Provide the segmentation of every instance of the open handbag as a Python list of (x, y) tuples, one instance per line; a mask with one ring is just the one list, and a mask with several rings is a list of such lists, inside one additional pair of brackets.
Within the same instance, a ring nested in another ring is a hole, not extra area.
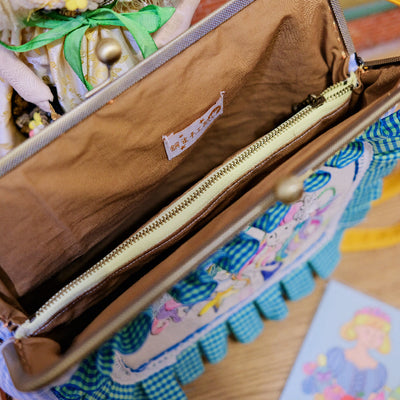
[[(378, 195), (382, 177), (390, 172), (400, 154), (400, 117), (393, 109), (400, 100), (400, 58), (365, 62), (357, 57), (337, 1), (316, 0), (310, 1), (232, 0), (29, 140), (0, 160), (0, 267), (0, 317), (4, 321), (0, 388), (20, 399), (113, 399), (180, 399), (186, 397), (178, 383), (187, 383), (197, 375), (202, 353), (212, 363), (224, 358), (229, 331), (243, 342), (253, 340), (261, 326), (256, 312), (275, 320), (285, 315), (283, 293), (292, 300), (301, 297), (312, 277), (312, 269), (303, 267), (312, 259), (315, 272), (326, 278), (339, 260), (336, 248), (344, 229), (360, 221), (368, 210), (369, 202)], [(318, 254), (330, 250), (330, 256), (319, 262)]]

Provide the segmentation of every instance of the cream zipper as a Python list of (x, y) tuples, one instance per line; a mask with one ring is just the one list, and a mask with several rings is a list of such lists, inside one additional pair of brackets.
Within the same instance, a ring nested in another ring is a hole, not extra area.
[(143, 227), (79, 277), (71, 282), (53, 296), (38, 310), (33, 318), (24, 322), (15, 332), (15, 338), (19, 339), (33, 334), (47, 323), (55, 315), (75, 299), (96, 286), (108, 276), (170, 236), (179, 230), (242, 176), (249, 172), (268, 157), (306, 131), (322, 118), (332, 113), (348, 101), (351, 96), (352, 89), (359, 84), (354, 73), (349, 78), (328, 88), (319, 97), (312, 96), (301, 106), (304, 107), (292, 117), (272, 131), (262, 137), (232, 158), (202, 180)]

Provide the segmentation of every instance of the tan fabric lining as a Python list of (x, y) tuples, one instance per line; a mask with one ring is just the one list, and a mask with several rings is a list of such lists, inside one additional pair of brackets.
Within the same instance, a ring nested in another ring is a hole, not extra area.
[[(155, 284), (161, 282), (167, 276), (173, 273), (177, 266), (183, 263), (198, 251), (214, 237), (218, 237), (221, 230), (229, 230), (232, 222), (241, 218), (245, 212), (253, 207), (271, 191), (276, 181), (284, 175), (288, 176), (296, 170), (298, 166), (312, 159), (314, 155), (332, 144), (340, 133), (345, 131), (354, 120), (370, 113), (373, 104), (370, 98), (364, 102), (365, 108), (324, 133), (277, 168), (256, 186), (245, 194), (231, 206), (216, 217), (197, 234), (188, 240), (176, 251), (169, 257), (162, 262), (153, 270), (146, 274), (113, 302), (86, 327), (84, 331), (75, 338), (70, 349), (77, 348), (92, 335), (100, 329), (123, 310), (142, 296), (150, 291)], [(56, 344), (48, 338), (40, 337), (21, 339), (18, 345), (23, 347), (26, 359), (30, 360), (30, 369), (34, 374), (39, 373), (48, 368), (60, 357), (59, 349), (52, 347)], [(400, 68), (397, 66), (397, 76), (395, 80), (392, 68), (381, 71), (382, 80), (392, 76), (392, 89), (400, 85)], [(52, 352), (50, 357), (39, 357), (32, 343), (43, 343), (43, 355)]]
[[(193, 231), (193, 220), (186, 227), (170, 237), (162, 246), (157, 246), (111, 275), (89, 293), (81, 296), (54, 316), (49, 322), (34, 334), (41, 336), (51, 334), (52, 330), (57, 328), (57, 339), (62, 341), (63, 326), (81, 314), (91, 306), (109, 294), (130, 276), (133, 271), (140, 270), (157, 254), (178, 241), (188, 233)], [(340, 121), (349, 110), (347, 103), (330, 118), (326, 118), (289, 145), (277, 152), (253, 170), (250, 176), (244, 177), (227, 191), (209, 207), (201, 212), (201, 220), (209, 221), (213, 216), (218, 215), (218, 211), (223, 209), (242, 193), (249, 190), (251, 182), (262, 172), (264, 175), (284, 157), (309, 139), (314, 137), (316, 132), (320, 132), (325, 129), (334, 121)], [(364, 72), (361, 77), (363, 82), (354, 96), (353, 103), (358, 99), (364, 108), (375, 98), (370, 93), (383, 95), (371, 86), (364, 86), (371, 84), (371, 79)], [(378, 75), (373, 70), (374, 81), (383, 82), (390, 86), (383, 85), (386, 91), (392, 89), (399, 77), (399, 68), (394, 67), (381, 70)], [(201, 226), (197, 215), (194, 219), (197, 226)], [(365, 90), (366, 96), (361, 95)]]
[[(372, 86), (367, 86), (371, 83), (368, 73), (362, 75), (362, 84), (359, 89), (358, 103), (362, 104), (362, 110), (351, 116), (335, 127), (326, 132), (279, 167), (225, 211), (214, 219), (202, 230), (163, 262), (133, 285), (111, 304), (75, 338), (72, 347), (76, 347), (91, 335), (107, 323), (111, 319), (125, 308), (131, 304), (143, 294), (150, 290), (152, 286), (172, 271), (206, 243), (218, 234), (221, 229), (229, 229), (230, 222), (240, 218), (245, 210), (255, 204), (271, 190), (275, 182), (282, 174), (287, 175), (294, 171), (299, 163), (312, 158), (319, 150), (330, 146), (340, 132), (344, 131), (354, 119), (369, 113), (373, 103), (372, 93), (381, 97), (390, 90), (400, 86), (400, 67), (388, 67), (380, 70), (378, 74), (373, 70), (374, 78), (385, 83), (383, 92)], [(49, 361), (54, 362), (60, 357), (59, 349), (48, 359), (33, 357), (29, 354), (32, 340), (38, 343), (42, 340), (44, 346), (53, 346), (54, 341), (43, 337), (36, 337), (21, 340), (19, 345), (24, 347), (24, 353), (31, 363), (29, 368), (35, 373), (39, 373), (51, 365)], [(78, 309), (73, 309), (70, 315), (68, 311), (57, 323), (62, 327), (75, 312), (79, 313)], [(360, 93), (364, 91), (369, 94), (365, 97)], [(30, 344), (26, 349), (25, 344)], [(357, 94), (353, 97), (357, 100)], [(119, 280), (124, 276), (120, 275)]]
[[(334, 24), (327, 2), (311, 1), (304, 3), (290, 1), (270, 2), (259, 0), (116, 99), (0, 180), (0, 225), (4, 232), (0, 247), (0, 265), (15, 288), (14, 296), (22, 296), (44, 283), (54, 281), (48, 292), (62, 285), (79, 272), (81, 265), (68, 271), (67, 265), (119, 230), (138, 223), (128, 215), (144, 215), (164, 204), (163, 199), (174, 195), (239, 149), (284, 120), (290, 114), (292, 105), (302, 100), (310, 93), (319, 93), (330, 84), (344, 78), (346, 63), (343, 57), (343, 47)], [(225, 113), (192, 149), (173, 161), (167, 161), (160, 136), (185, 128), (214, 103), (222, 89), (227, 92)], [(77, 344), (95, 329), (100, 329), (110, 316), (130, 303), (147, 285), (141, 286), (144, 278), (148, 286), (173, 269), (182, 258), (194, 250), (190, 241), (180, 250), (131, 288), (99, 316), (76, 340)], [(368, 71), (363, 77), (365, 91), (354, 97), (352, 105), (356, 110), (365, 107), (398, 83), (399, 68), (388, 68), (381, 71)], [(18, 342), (33, 374), (42, 370), (59, 358), (59, 345), (46, 338), (29, 338)], [(210, 224), (196, 239), (208, 241), (219, 228), (240, 214), (243, 198), (234, 207)], [(298, 154), (298, 158), (312, 156), (318, 147), (327, 144), (340, 129), (335, 128)], [(249, 205), (270, 189), (278, 174), (275, 170), (264, 186), (245, 195)], [(151, 202), (148, 197), (160, 192), (162, 186), (163, 200)], [(282, 166), (287, 173), (296, 162), (291, 159)], [(1, 314), (11, 316), (7, 300)], [(172, 170), (164, 186), (157, 185)], [(22, 315), (19, 311), (15, 321), (20, 323)], [(9, 304), (19, 304), (12, 297)], [(167, 193), (166, 186), (174, 188)]]
[[(91, 264), (85, 257), (94, 248), (101, 255), (113, 240), (122, 240), (121, 232), (136, 228), (150, 215), (165, 205), (165, 199), (170, 199), (233, 153), (287, 117), (293, 104), (302, 100), (311, 92), (319, 93), (329, 84), (344, 77), (343, 48), (336, 29), (326, 29), (334, 24), (328, 4), (315, 1), (305, 4), (289, 1), (274, 3), (258, 0), (142, 81), (62, 136), (0, 180), (0, 225), (6, 234), (0, 244), (0, 264), (27, 308), (45, 293), (49, 296)], [(191, 149), (172, 161), (167, 160), (161, 139), (162, 135), (181, 130), (192, 122), (215, 102), (221, 90), (226, 90), (226, 114)], [(158, 184), (172, 171), (164, 185)]]
[(92, 305), (95, 304), (114, 290), (122, 283), (129, 279), (132, 273), (147, 267), (148, 262), (165, 249), (174, 245), (184, 238), (200, 229), (200, 226), (209, 221), (221, 211), (253, 186), (255, 182), (265, 175), (281, 162), (284, 157), (292, 153), (302, 145), (312, 139), (319, 132), (330, 125), (332, 121), (336, 121), (345, 115), (348, 111), (348, 102), (332, 114), (318, 121), (315, 125), (289, 144), (277, 151), (270, 157), (266, 159), (251, 171), (247, 174), (243, 176), (219, 196), (214, 198), (212, 203), (192, 219), (188, 224), (172, 234), (162, 245), (158, 245), (148, 251), (124, 267), (115, 272), (102, 281), (97, 287), (93, 288), (88, 292), (76, 299), (51, 318), (52, 319), (32, 335), (33, 336), (50, 334), (57, 327), (57, 340), (62, 340), (63, 335), (68, 337), (67, 331), (61, 327), (66, 324), (70, 324), (73, 319), (80, 315)]

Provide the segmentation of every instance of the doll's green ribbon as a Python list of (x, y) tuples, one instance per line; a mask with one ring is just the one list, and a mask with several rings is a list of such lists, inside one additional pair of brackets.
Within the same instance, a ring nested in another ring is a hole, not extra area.
[(10, 46), (0, 41), (0, 44), (13, 51), (20, 52), (24, 52), (36, 49), (51, 43), (54, 41), (65, 37), (64, 46), (64, 53), (66, 60), (89, 91), (94, 87), (86, 80), (83, 72), (80, 52), (82, 39), (89, 28), (100, 26), (119, 26), (127, 28), (137, 43), (144, 58), (146, 58), (158, 49), (150, 34), (156, 31), (167, 22), (176, 9), (169, 7), (161, 7), (149, 5), (136, 12), (126, 13), (118, 13), (108, 8), (101, 8), (91, 11), (87, 11), (74, 17), (70, 17), (53, 12), (45, 13), (41, 13), (33, 16), (24, 23), (28, 26), (44, 28), (49, 30), (40, 34), (25, 44), (18, 46)]

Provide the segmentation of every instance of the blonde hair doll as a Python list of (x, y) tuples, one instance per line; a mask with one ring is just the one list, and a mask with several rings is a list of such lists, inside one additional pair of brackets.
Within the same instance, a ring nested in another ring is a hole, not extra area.
[(303, 381), (303, 392), (307, 394), (315, 394), (314, 399), (329, 400), (343, 399), (384, 400), (384, 389), (387, 378), (387, 371), (385, 366), (374, 358), (372, 351), (377, 351), (383, 354), (389, 354), (391, 347), (389, 335), (391, 327), (390, 317), (378, 308), (363, 308), (355, 313), (353, 319), (341, 327), (341, 335), (345, 340), (355, 342), (351, 347), (344, 349), (337, 347), (330, 349), (326, 355), (320, 355), (317, 364), (311, 363), (304, 366), (304, 370), (309, 377)]
[[(383, 354), (389, 353), (391, 348), (389, 334), (391, 326), (389, 316), (378, 309), (374, 308), (365, 308), (356, 312), (353, 319), (342, 327), (341, 332), (341, 336), (345, 339), (350, 341), (357, 340), (357, 349), (374, 349)], [(357, 355), (362, 354), (355, 351), (349, 353), (358, 359)]]

